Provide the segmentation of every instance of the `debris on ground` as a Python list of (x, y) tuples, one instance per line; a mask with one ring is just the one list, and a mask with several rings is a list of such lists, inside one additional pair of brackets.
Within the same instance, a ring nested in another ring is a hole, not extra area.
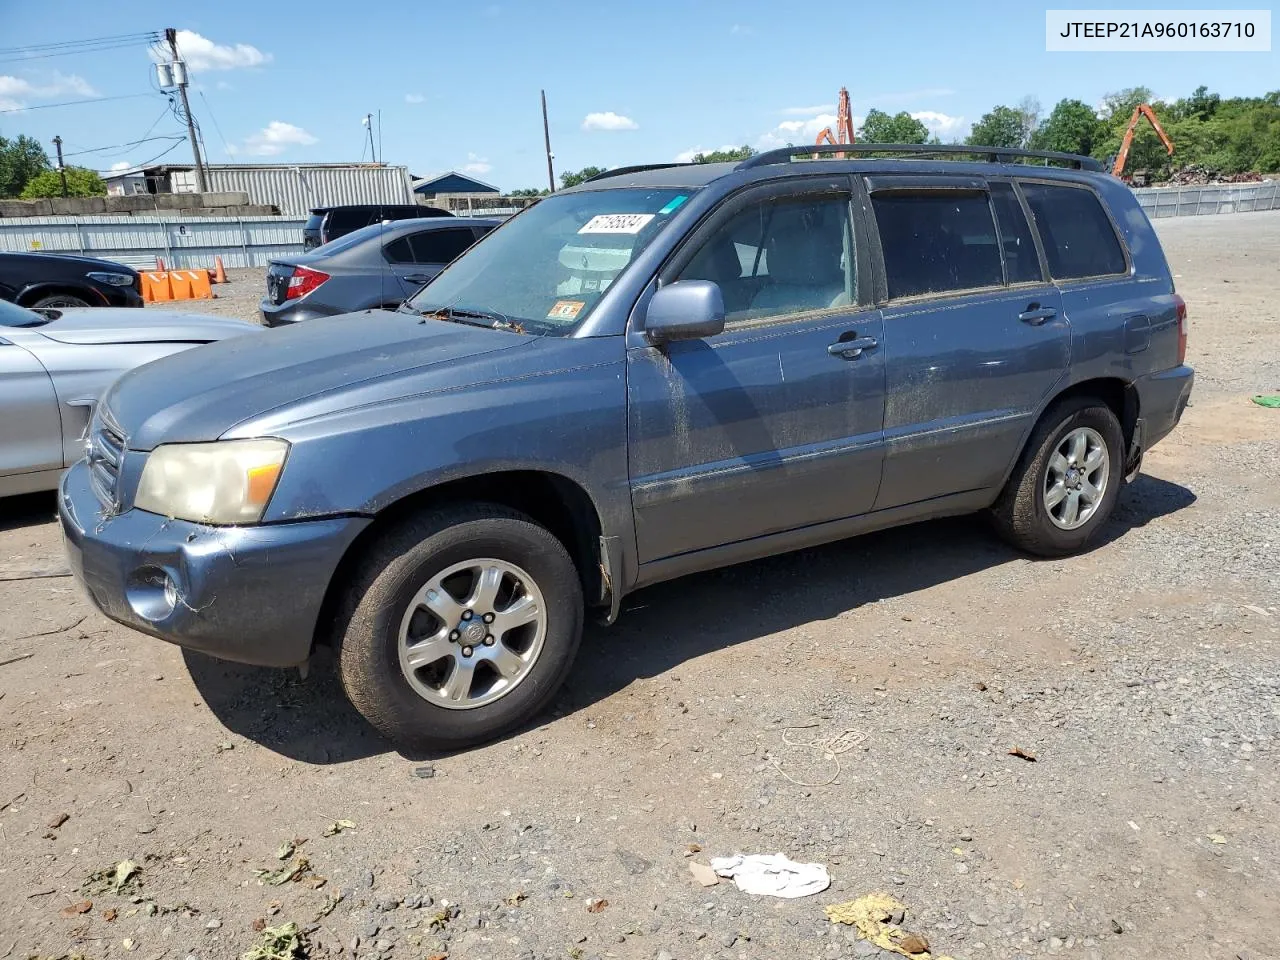
[(114, 865), (89, 874), (81, 888), (87, 893), (93, 894), (110, 893), (121, 894), (135, 890), (141, 886), (141, 870), (136, 862), (126, 859)]
[(413, 777), (424, 779), (428, 779), (435, 776), (435, 770), (433, 765), (428, 764), (416, 767), (413, 771)]
[(92, 911), (93, 903), (89, 900), (85, 900), (66, 906), (60, 911), (60, 915), (64, 918), (72, 918)]
[(293, 841), (286, 839), (278, 848), (275, 854), (275, 858), (280, 861), (286, 861), (293, 855), (296, 850), (297, 844)]
[(917, 960), (951, 960), (951, 958), (929, 953), (930, 945), (923, 935), (906, 931), (898, 924), (905, 919), (907, 907), (895, 898), (885, 893), (871, 893), (852, 901), (825, 906), (824, 911), (831, 922), (854, 926), (860, 937), (883, 949)]
[(1269, 408), (1280, 408), (1280, 395), (1259, 395), (1252, 398), (1253, 402), (1258, 405)]
[(785, 746), (796, 748), (805, 748), (813, 750), (820, 754), (824, 760), (833, 764), (832, 774), (826, 779), (819, 782), (810, 782), (797, 779), (786, 772), (777, 758), (770, 758), (770, 762), (776, 771), (789, 781), (798, 786), (811, 788), (828, 786), (834, 783), (839, 777), (842, 767), (839, 757), (864, 741), (867, 737), (866, 733), (853, 728), (848, 728), (832, 736), (807, 740), (797, 740), (790, 737), (792, 731), (816, 728), (820, 725), (816, 722), (784, 727), (782, 731), (782, 741)]
[(259, 943), (241, 955), (240, 960), (305, 960), (307, 955), (305, 939), (295, 923), (289, 922), (276, 927), (266, 928), (261, 931)]
[(1020, 758), (1030, 762), (1037, 762), (1037, 758), (1036, 754), (1030, 752), (1016, 745), (1008, 750), (1008, 755)]
[(263, 868), (255, 869), (254, 873), (261, 883), (277, 886), (292, 881), (298, 880), (310, 870), (310, 860), (304, 856), (297, 856), (292, 863), (287, 864), (276, 870), (270, 870)]
[(609, 901), (606, 899), (590, 899), (587, 904), (587, 912), (595, 914), (601, 912), (609, 906)]
[(712, 858), (710, 866), (719, 876), (732, 879), (741, 891), (754, 895), (767, 895), (790, 899), (812, 895), (827, 889), (831, 881), (825, 866), (818, 864), (799, 864), (780, 853), (772, 855), (737, 855), (729, 857)]
[(710, 887), (718, 884), (720, 880), (719, 876), (713, 868), (707, 865), (696, 861), (691, 861), (689, 865), (689, 871), (697, 882), (704, 887)]
[(347, 819), (342, 819), (334, 822), (324, 830), (323, 836), (328, 837), (335, 836), (347, 830), (355, 829), (356, 825), (354, 821)]
[(64, 812), (55, 816), (48, 822), (48, 826), (51, 830), (60, 828), (64, 824), (70, 819), (70, 815)]

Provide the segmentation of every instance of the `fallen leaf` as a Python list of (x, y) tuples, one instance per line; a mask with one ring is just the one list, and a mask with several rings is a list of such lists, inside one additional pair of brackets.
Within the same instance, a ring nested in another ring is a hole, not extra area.
[(1215, 844), (1226, 844), (1227, 840), (1222, 834), (1209, 834), (1208, 839)]
[(264, 930), (266, 926), (266, 922), (265, 918), (256, 918), (251, 924), (251, 929), (255, 932), (260, 932)]
[(687, 845), (687, 850), (688, 854), (695, 854), (701, 852), (703, 848), (700, 844), (696, 843), (691, 843)]
[(587, 906), (587, 912), (595, 914), (601, 912), (609, 906), (609, 901), (606, 899), (597, 899), (589, 902)]
[(57, 815), (49, 821), (48, 826), (51, 829), (57, 829), (70, 819), (70, 815), (64, 812)]
[(898, 941), (898, 945), (905, 954), (909, 955), (913, 955), (925, 953), (929, 950), (929, 942), (919, 934), (909, 933), (904, 937)]
[(448, 953), (438, 953), (432, 955), (427, 958), (427, 960), (448, 960)]
[(528, 894), (522, 891), (510, 895), (506, 899), (506, 903), (510, 906), (519, 906), (524, 900), (528, 899)]
[(720, 882), (720, 878), (710, 866), (692, 860), (689, 864), (689, 870), (693, 877), (701, 886), (706, 887), (714, 886)]
[(276, 859), (282, 861), (288, 860), (292, 856), (296, 849), (296, 845), (293, 841), (285, 840), (278, 848), (275, 855)]
[(348, 819), (343, 819), (334, 822), (323, 831), (323, 836), (328, 837), (334, 836), (346, 830), (355, 829), (356, 823)]
[(1025, 750), (1019, 746), (1015, 746), (1006, 752), (1010, 755), (1023, 759), (1030, 762), (1036, 762), (1037, 758), (1035, 754)]
[(64, 907), (60, 912), (60, 916), (67, 918), (72, 918), (90, 912), (93, 906), (92, 901), (84, 900)]
[(302, 884), (312, 889), (319, 889), (327, 883), (327, 878), (319, 875), (311, 874), (301, 879)]
[(308, 857), (299, 856), (294, 859), (293, 863), (283, 866), (277, 870), (257, 869), (253, 872), (260, 882), (278, 886), (287, 882), (300, 879), (310, 868)]
[(102, 914), (103, 919), (108, 922), (112, 922), (118, 918), (118, 911), (114, 908), (105, 909)]

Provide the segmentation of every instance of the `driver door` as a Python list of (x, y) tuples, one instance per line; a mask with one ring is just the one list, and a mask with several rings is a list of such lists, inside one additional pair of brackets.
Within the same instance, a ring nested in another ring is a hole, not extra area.
[(23, 347), (0, 335), (0, 476), (59, 469), (64, 465), (61, 421), (55, 390), (51, 379), (41, 363)]
[[(872, 508), (880, 482), (885, 376), (880, 316), (857, 278), (871, 275), (854, 230), (854, 202), (849, 180), (842, 178), (815, 178), (765, 186), (732, 197), (689, 239), (660, 280), (709, 279), (720, 285), (726, 304), (726, 329), (715, 337), (652, 346), (633, 335), (628, 351), (630, 479), (641, 563), (861, 514)], [(842, 348), (857, 339), (863, 347)]]

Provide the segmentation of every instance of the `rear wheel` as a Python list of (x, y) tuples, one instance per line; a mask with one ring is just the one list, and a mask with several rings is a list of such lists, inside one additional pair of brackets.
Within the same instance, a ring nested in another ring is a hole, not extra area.
[(583, 602), (578, 572), (563, 545), (545, 529), (519, 513), (495, 505), (475, 504), (422, 513), (371, 545), (358, 568), (339, 621), (339, 672), (350, 701), (381, 733), (400, 746), (415, 750), (456, 749), (491, 739), (529, 720), (548, 702), (567, 676), (581, 639)]
[(1061, 402), (1048, 410), (1033, 434), (993, 512), (997, 528), (1006, 540), (1025, 551), (1047, 557), (1064, 556), (1081, 550), (1110, 516), (1124, 478), (1123, 432), (1113, 410), (1095, 398), (1079, 397)]
[(67, 294), (55, 294), (44, 297), (30, 305), (34, 308), (62, 309), (69, 308), (81, 308), (90, 307), (89, 303), (78, 297)]

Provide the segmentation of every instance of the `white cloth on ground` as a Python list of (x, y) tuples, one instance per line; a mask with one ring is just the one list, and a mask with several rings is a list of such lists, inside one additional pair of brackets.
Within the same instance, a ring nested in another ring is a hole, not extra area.
[(780, 853), (773, 855), (739, 855), (711, 858), (710, 866), (720, 876), (733, 879), (737, 887), (745, 893), (756, 895), (766, 895), (784, 898), (797, 898), (812, 895), (827, 889), (831, 881), (824, 865), (796, 863)]

